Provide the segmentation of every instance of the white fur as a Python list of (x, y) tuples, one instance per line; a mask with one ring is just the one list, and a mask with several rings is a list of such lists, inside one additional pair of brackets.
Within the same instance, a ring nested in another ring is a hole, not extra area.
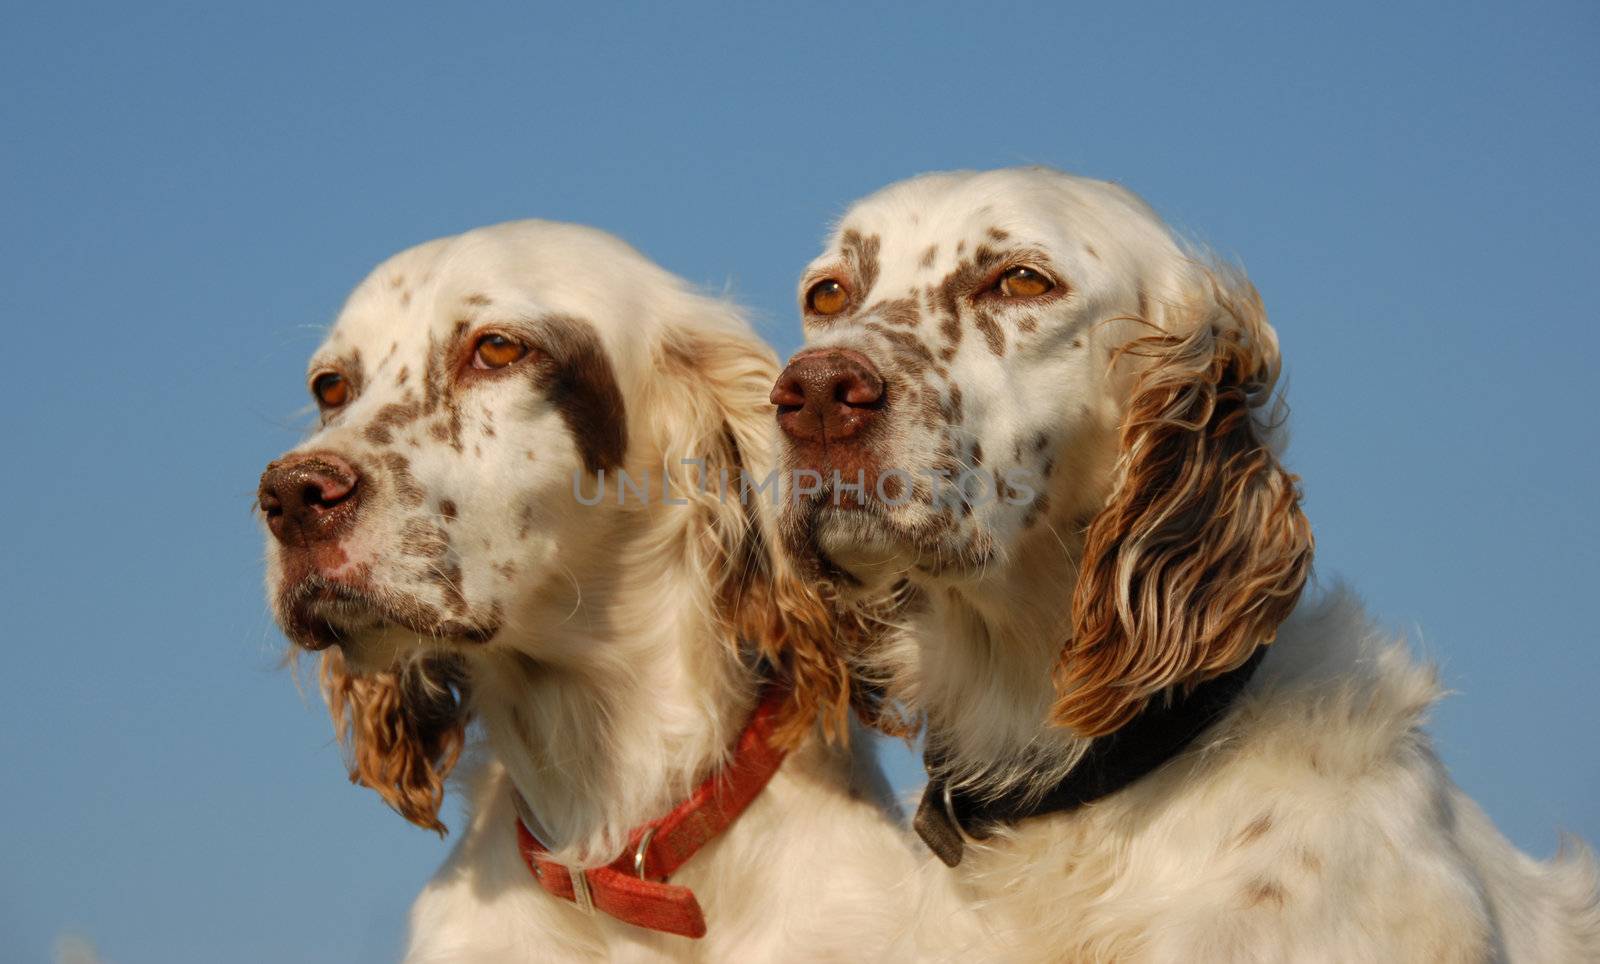
[[(902, 624), (861, 657), (863, 667), (949, 743), (951, 776), (977, 789), (1049, 786), (1078, 761), (1086, 741), (1045, 721), (1058, 695), (1052, 684), (1088, 520), (1108, 496), (1127, 384), (1111, 353), (1133, 333), (1123, 315), (1163, 318), (1163, 305), (1194, 286), (1200, 264), (1140, 201), (1119, 187), (1039, 169), (932, 175), (903, 182), (862, 201), (847, 214), (801, 286), (826, 276), (861, 283), (842, 242), (852, 232), (879, 244), (870, 290), (852, 292), (855, 314), (807, 319), (807, 346), (859, 350), (881, 370), (890, 401), (875, 453), (881, 463), (916, 469), (944, 444), (962, 458), (979, 441), (988, 466), (1035, 466), (1033, 438), (1054, 464), (1044, 525), (1024, 525), (1025, 507), (994, 504), (929, 537), (927, 502), (872, 512), (824, 508), (809, 518), (792, 509), (785, 529), (810, 531), (816, 547), (865, 594), (893, 587), (908, 600)], [(1235, 708), (1198, 743), (1159, 771), (1079, 811), (1029, 818), (968, 849), (955, 870), (929, 859), (923, 869), (929, 900), (962, 899), (981, 913), (988, 933), (964, 948), (968, 959), (1020, 961), (1600, 961), (1600, 910), (1595, 859), (1576, 841), (1555, 861), (1539, 863), (1515, 850), (1448, 778), (1422, 725), (1439, 691), (1432, 672), (1371, 626), (1353, 596), (1342, 590), (1299, 604)], [(1021, 327), (1022, 308), (996, 308), (1007, 351), (991, 352), (970, 325), (939, 372), (909, 376), (889, 336), (906, 331), (935, 354), (953, 343), (937, 326), (945, 314), (931, 294), (961, 258), (984, 243), (1017, 248), (1072, 289)], [(908, 415), (922, 391), (947, 402), (955, 388), (964, 414), (932, 428)], [(921, 321), (896, 328), (874, 306), (910, 292)], [(944, 915), (936, 908), (924, 911), (922, 929), (936, 931)]]

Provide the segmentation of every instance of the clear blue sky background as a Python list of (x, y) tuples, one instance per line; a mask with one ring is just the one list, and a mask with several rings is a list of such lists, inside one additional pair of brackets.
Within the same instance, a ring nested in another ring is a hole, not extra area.
[[(1289, 358), (1294, 448), (1318, 536), (1320, 576), (1349, 578), (1390, 623), (1419, 639), (1457, 693), (1436, 715), (1435, 734), (1457, 777), (1521, 847), (1548, 855), (1561, 827), (1600, 840), (1600, 636), (1596, 629), (1596, 229), (1600, 210), (1600, 9), (1592, 3), (1183, 4), (964, 4), (894, 12), (812, 3), (800, 11), (583, 5), (257, 5), (7, 4), (0, 27), (0, 309), (3, 319), (0, 617), (5, 649), (0, 718), (0, 958), (42, 962), (60, 934), (86, 934), (114, 962), (381, 961), (394, 957), (406, 906), (447, 848), (345, 782), (320, 702), (295, 690), (261, 595), (261, 537), (249, 511), (259, 468), (305, 429), (302, 364), (346, 292), (379, 259), (413, 242), (527, 215), (587, 222), (617, 232), (674, 271), (746, 302), (781, 352), (798, 344), (793, 280), (846, 203), (890, 181), (931, 169), (1041, 163), (1125, 181), (1181, 227), (1243, 260), (1263, 292)], [(908, 756), (889, 754), (899, 785), (916, 783)]]

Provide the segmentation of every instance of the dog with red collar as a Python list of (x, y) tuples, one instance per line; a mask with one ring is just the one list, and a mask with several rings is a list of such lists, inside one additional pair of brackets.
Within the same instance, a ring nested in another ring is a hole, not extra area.
[(851, 693), (847, 671), (828, 645), (848, 628), (775, 550), (774, 505), (706, 484), (742, 472), (758, 477), (773, 464), (772, 355), (730, 305), (699, 295), (619, 241), (589, 228), (523, 221), (432, 242), (394, 256), (357, 288), (310, 365), (308, 381), (323, 418), (306, 443), (268, 466), (259, 501), (269, 531), (268, 588), (281, 625), (298, 646), (321, 653), (325, 694), (350, 755), (351, 774), (413, 823), (441, 832), (445, 778), (465, 753), (466, 833), (412, 908), (408, 961), (678, 960), (881, 960), (900, 930), (916, 860), (888, 811), (886, 787), (869, 754), (845, 749)]

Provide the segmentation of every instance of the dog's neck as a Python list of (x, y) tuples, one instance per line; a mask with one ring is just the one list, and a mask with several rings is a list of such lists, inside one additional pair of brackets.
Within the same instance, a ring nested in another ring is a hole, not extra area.
[(952, 784), (987, 794), (1046, 788), (1060, 781), (1082, 757), (1090, 742), (1048, 722), (1056, 694), (1051, 678), (1070, 624), (1071, 573), (1062, 566), (1016, 566), (970, 587), (938, 587), (925, 590), (903, 626), (884, 647), (891, 692), (927, 717), (929, 745), (939, 760), (941, 773)]
[(742, 665), (727, 629), (718, 624), (704, 574), (623, 567), (600, 568), (561, 582), (542, 613), (524, 623), (539, 629), (486, 653), (474, 675), (474, 702), (484, 724), (489, 750), (502, 762), (539, 826), (530, 826), (559, 860), (587, 865), (603, 864), (617, 856), (632, 828), (661, 815), (681, 800), (726, 756), (757, 700), (758, 680), (753, 670)]

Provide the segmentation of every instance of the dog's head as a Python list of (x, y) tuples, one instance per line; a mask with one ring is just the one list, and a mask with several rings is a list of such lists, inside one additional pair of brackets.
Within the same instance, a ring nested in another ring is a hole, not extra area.
[(1312, 543), (1294, 479), (1281, 468), (1264, 424), (1280, 365), (1276, 339), (1248, 282), (1185, 251), (1148, 207), (1122, 187), (1041, 169), (927, 175), (891, 186), (852, 207), (800, 284), (806, 341), (774, 388), (789, 471), (821, 474), (820, 492), (785, 503), (784, 538), (793, 554), (839, 584), (868, 589), (903, 578), (924, 589), (1003, 597), (1009, 585), (1073, 594), (1057, 674), (1056, 721), (1088, 736), (1114, 731), (1161, 689), (1210, 677), (1240, 664), (1292, 608), (1308, 572)]
[[(321, 425), (304, 444), (269, 465), (260, 482), (260, 506), (269, 529), (266, 582), (280, 625), (296, 645), (323, 652), (323, 684), (337, 725), (352, 750), (352, 773), (413, 821), (437, 830), (443, 778), (460, 751), (477, 656), (508, 647), (537, 662), (571, 666), (608, 657), (562, 627), (593, 624), (606, 598), (578, 598), (577, 584), (617, 585), (604, 575), (628, 559), (647, 558), (660, 575), (680, 574), (673, 591), (700, 595), (730, 642), (741, 638), (789, 672), (797, 692), (790, 717), (796, 727), (848, 698), (844, 672), (818, 644), (832, 629), (828, 611), (773, 552), (771, 509), (721, 498), (701, 479), (748, 465), (758, 472), (774, 458), (768, 394), (777, 364), (731, 306), (699, 295), (624, 244), (596, 230), (550, 223), (520, 221), (414, 247), (383, 264), (354, 291), (308, 370), (308, 387), (321, 412)], [(647, 494), (620, 498), (618, 471), (653, 480)], [(664, 474), (673, 480), (670, 503), (661, 488)]]

